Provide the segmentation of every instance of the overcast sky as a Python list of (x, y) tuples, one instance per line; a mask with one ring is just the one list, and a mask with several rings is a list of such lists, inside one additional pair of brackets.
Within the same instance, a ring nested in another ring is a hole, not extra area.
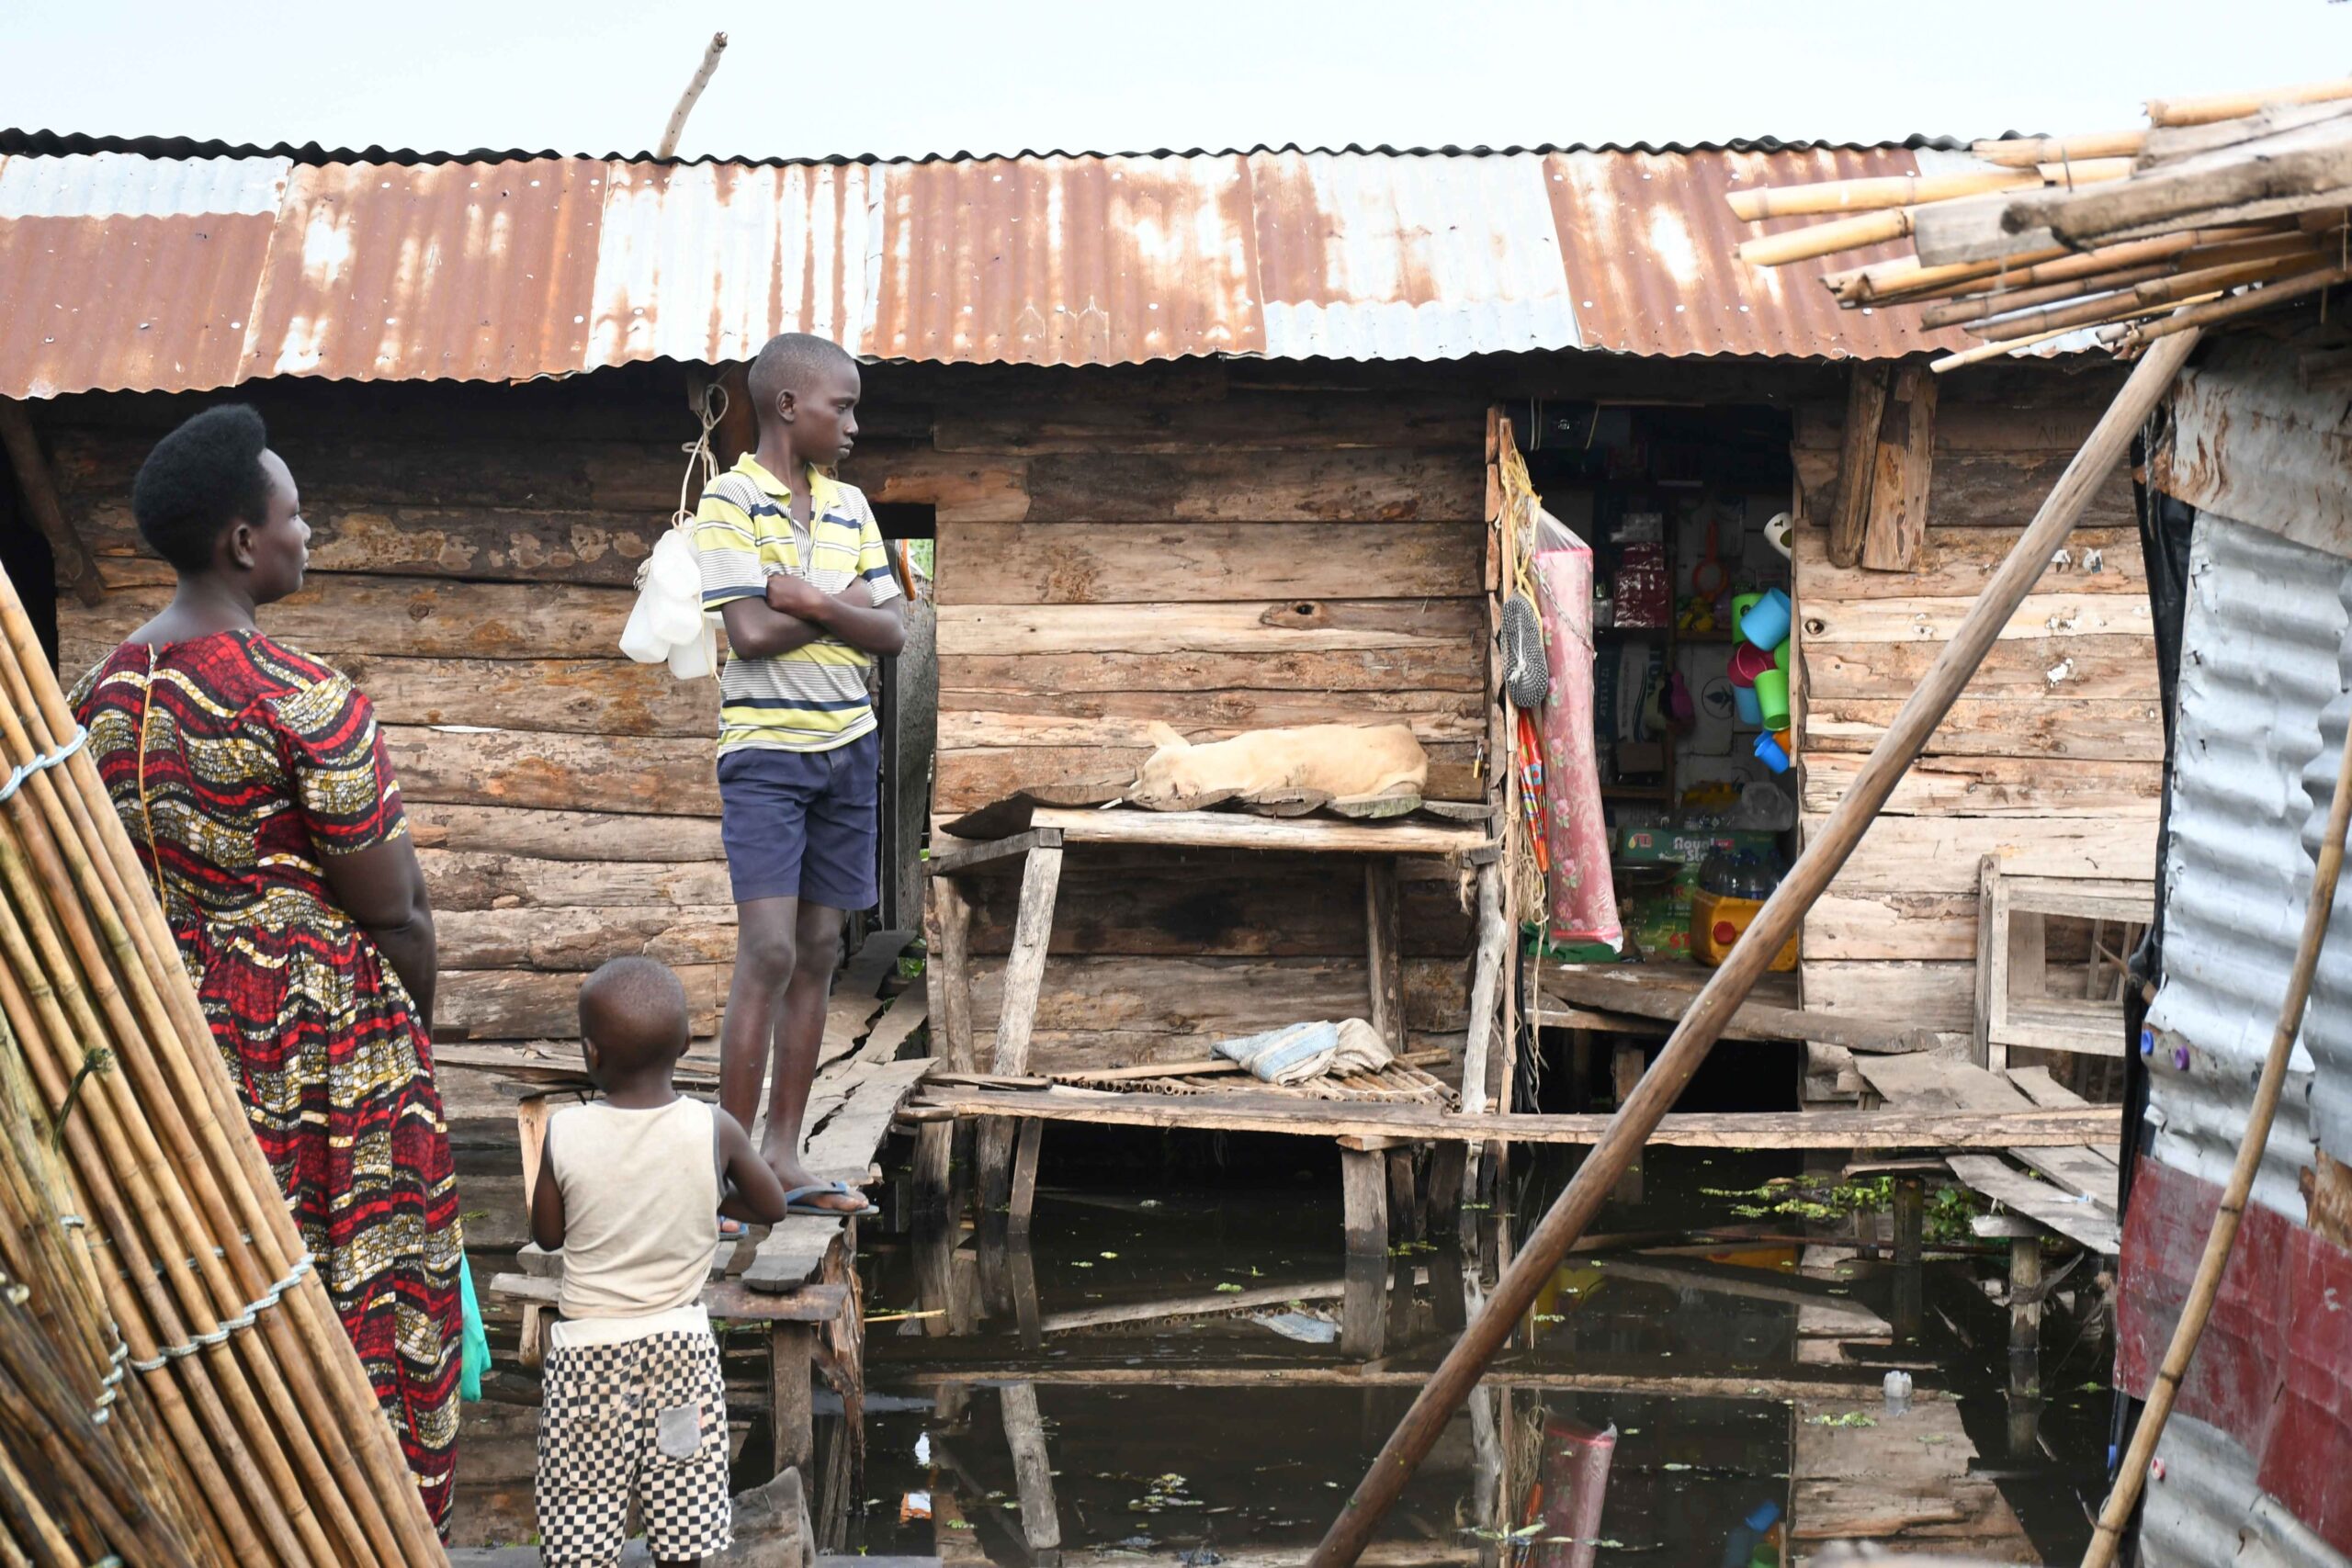
[(1178, 4), (870, 0), (807, 5), (735, 0), (394, 0), (394, 4), (191, 4), (187, 0), (0, 0), (0, 124), (76, 131), (447, 150), (489, 147), (594, 153), (650, 148), (713, 29), (727, 29), (732, 44), (680, 148), (687, 155), (786, 156), (1250, 146), (1257, 143), (1441, 145), (1778, 137), (1848, 140), (2104, 129), (2136, 124), (2144, 96), (2255, 88), (2352, 71), (2352, 5), (2321, 0), (2043, 0), (2026, 6), (1687, 0), (1541, 5), (1512, 0), (1261, 0)]

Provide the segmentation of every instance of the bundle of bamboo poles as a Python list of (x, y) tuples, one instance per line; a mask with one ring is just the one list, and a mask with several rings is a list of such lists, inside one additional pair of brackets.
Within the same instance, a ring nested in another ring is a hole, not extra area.
[(1984, 167), (1945, 174), (1854, 179), (1740, 191), (1728, 198), (1736, 216), (1749, 221), (1831, 214), (1836, 217), (1745, 242), (1739, 255), (1753, 265), (1781, 267), (1907, 238), (1915, 254), (1828, 273), (1822, 280), (1844, 309), (1918, 306), (1923, 327), (1960, 330), (1982, 343), (1935, 360), (1937, 371), (2039, 346), (2080, 331), (2128, 358), (2158, 338), (2309, 295), (2352, 278), (2352, 78), (2257, 93), (2148, 103), (2149, 128), (2072, 137), (1977, 141), (1971, 150)]
[[(7, 1201), (0, 1260), (14, 1280), (0, 1325), (0, 1563), (189, 1563), (297, 1568), (447, 1562), (393, 1437), (254, 1139), (163, 918), (15, 591), (0, 574), (0, 1017), (6, 1120), (46, 1134), (56, 1153), (47, 1172), (20, 1136), (0, 1139), (0, 1179)], [(46, 1477), (86, 1479), (69, 1506)]]

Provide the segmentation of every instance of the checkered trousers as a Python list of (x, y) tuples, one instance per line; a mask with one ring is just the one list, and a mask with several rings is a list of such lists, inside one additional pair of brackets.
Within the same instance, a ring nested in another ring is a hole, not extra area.
[(537, 1453), (537, 1507), (545, 1568), (608, 1568), (619, 1561), (632, 1497), (639, 1504), (650, 1554), (657, 1560), (697, 1560), (727, 1550), (732, 1539), (724, 1386), (718, 1342), (707, 1330), (654, 1334), (628, 1343), (551, 1348), (545, 1360), (545, 1396)]

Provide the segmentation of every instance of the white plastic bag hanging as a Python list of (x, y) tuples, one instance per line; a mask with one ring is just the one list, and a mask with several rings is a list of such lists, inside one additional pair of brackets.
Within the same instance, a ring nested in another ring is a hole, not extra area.
[(663, 535), (637, 575), (638, 596), (620, 638), (619, 648), (633, 662), (665, 663), (673, 678), (691, 681), (717, 674), (717, 618), (702, 609), (700, 564), (692, 537), (693, 516), (684, 503), (698, 466), (706, 488), (716, 479), (716, 463), (709, 446), (710, 434), (725, 408), (725, 389), (714, 383), (705, 389), (700, 413), (701, 435), (685, 448), (690, 458), (672, 528)]

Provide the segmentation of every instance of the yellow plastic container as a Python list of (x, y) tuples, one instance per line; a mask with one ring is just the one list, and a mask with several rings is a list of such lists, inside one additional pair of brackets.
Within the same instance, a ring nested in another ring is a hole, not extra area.
[[(1691, 958), (1710, 966), (1720, 966), (1762, 907), (1760, 900), (1711, 893), (1701, 889), (1692, 895), (1690, 928)], [(1768, 967), (1779, 973), (1795, 969), (1798, 956), (1798, 939), (1793, 933)]]

